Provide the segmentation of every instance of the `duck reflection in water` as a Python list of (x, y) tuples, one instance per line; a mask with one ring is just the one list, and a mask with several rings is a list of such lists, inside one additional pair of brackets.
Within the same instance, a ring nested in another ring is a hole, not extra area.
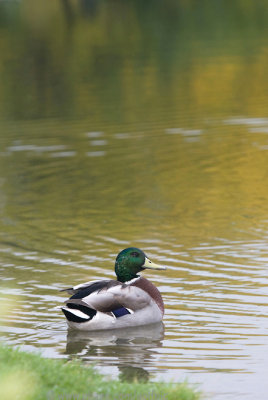
[(120, 372), (119, 377), (120, 381), (125, 382), (133, 383), (138, 382), (145, 383), (149, 381), (150, 375), (148, 371), (140, 367), (126, 366), (120, 366), (122, 367), (118, 367)]
[(162, 343), (164, 336), (164, 326), (161, 321), (160, 323), (132, 328), (104, 331), (84, 332), (69, 330), (67, 334), (66, 354), (69, 354), (71, 359), (78, 357), (86, 362), (94, 362), (98, 366), (103, 367), (116, 366), (120, 370), (119, 379), (122, 381), (134, 382), (136, 381), (145, 382), (149, 381), (150, 375), (149, 371), (153, 369), (155, 352), (155, 348), (162, 347)]

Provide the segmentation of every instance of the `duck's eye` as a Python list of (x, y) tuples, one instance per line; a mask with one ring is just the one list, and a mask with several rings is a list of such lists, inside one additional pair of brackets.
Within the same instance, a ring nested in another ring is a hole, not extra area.
[(139, 257), (140, 256), (138, 252), (132, 252), (131, 255), (133, 257)]

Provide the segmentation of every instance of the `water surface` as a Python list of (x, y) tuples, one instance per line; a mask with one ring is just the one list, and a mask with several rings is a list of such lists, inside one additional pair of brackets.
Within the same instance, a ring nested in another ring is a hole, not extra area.
[[(123, 380), (185, 380), (197, 384), (212, 400), (254, 400), (265, 397), (267, 392), (268, 308), (267, 247), (268, 229), (268, 131), (267, 26), (268, 8), (264, 3), (259, 7), (236, 1), (227, 6), (208, 2), (199, 6), (191, 1), (178, 4), (168, 0), (165, 7), (137, 2), (127, 5), (123, 2), (56, 2), (35, 6), (31, 0), (19, 3), (1, 2), (0, 81), (0, 265), (3, 296), (6, 300), (2, 338), (6, 341), (30, 351), (40, 350), (47, 357), (71, 359), (77, 358)], [(113, 267), (117, 252), (130, 245), (142, 248), (152, 260), (168, 267), (168, 271), (144, 273), (162, 292), (166, 308), (164, 324), (127, 331), (106, 332), (81, 336), (68, 332), (63, 315), (56, 309), (66, 298), (59, 290), (84, 281), (114, 277)]]

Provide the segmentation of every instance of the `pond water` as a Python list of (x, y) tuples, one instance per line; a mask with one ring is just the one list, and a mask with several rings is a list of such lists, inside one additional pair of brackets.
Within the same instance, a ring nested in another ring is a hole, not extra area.
[[(268, 77), (268, 7), (263, 1), (257, 5), (247, 1), (197, 3), (193, 1), (137, 2), (54, 1), (47, 1), (0, 2), (0, 259), (2, 305), (2, 340), (30, 351), (40, 351), (46, 357), (70, 359), (78, 358), (89, 364), (95, 364), (102, 373), (127, 379), (178, 381), (187, 380), (205, 392), (205, 398), (216, 400), (255, 400), (267, 397), (268, 339)], [(167, 271), (144, 273), (162, 292), (166, 308), (164, 324), (116, 332), (91, 333), (82, 337), (68, 332), (63, 315), (56, 308), (67, 298), (58, 290), (89, 280), (114, 277), (113, 267), (116, 253), (131, 245), (142, 248), (153, 261), (168, 266)]]

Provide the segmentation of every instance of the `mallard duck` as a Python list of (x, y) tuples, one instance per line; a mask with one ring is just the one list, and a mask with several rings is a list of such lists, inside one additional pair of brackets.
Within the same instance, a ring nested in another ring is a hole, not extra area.
[(162, 320), (164, 313), (164, 304), (159, 290), (148, 280), (136, 274), (145, 269), (150, 269), (163, 270), (167, 268), (158, 265), (149, 260), (143, 251), (134, 247), (123, 249), (118, 255), (115, 264), (115, 272), (118, 280), (109, 280), (91, 281), (63, 290), (72, 295), (65, 303), (67, 304), (61, 308), (66, 318), (70, 328), (86, 331), (101, 330), (123, 328), (155, 323)]

